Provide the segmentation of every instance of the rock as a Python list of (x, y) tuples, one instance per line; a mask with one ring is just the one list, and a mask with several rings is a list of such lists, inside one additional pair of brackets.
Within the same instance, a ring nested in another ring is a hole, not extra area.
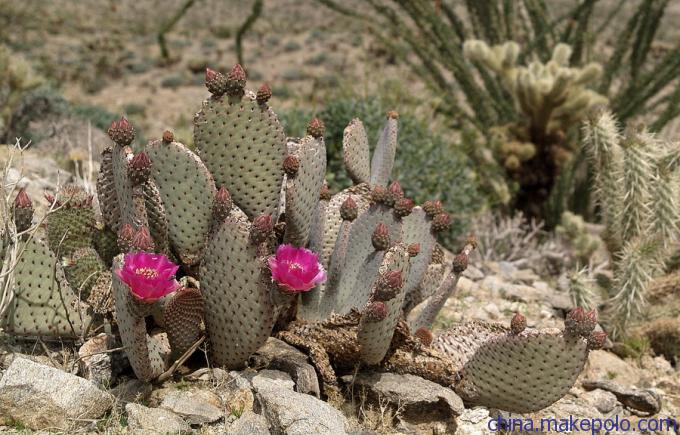
[(191, 428), (182, 418), (168, 410), (157, 408), (150, 408), (138, 404), (128, 403), (125, 407), (127, 417), (128, 429), (133, 433), (137, 435), (166, 434), (183, 434), (191, 432)]
[(250, 380), (253, 387), (257, 390), (264, 388), (274, 388), (293, 391), (295, 385), (290, 375), (282, 371), (265, 369), (253, 375)]
[(658, 413), (661, 408), (661, 399), (658, 393), (652, 390), (646, 390), (627, 387), (612, 381), (582, 381), (583, 388), (587, 390), (600, 389), (613, 393), (622, 404), (629, 408), (651, 415)]
[(297, 349), (271, 336), (265, 344), (251, 358), (254, 367), (265, 367), (283, 371), (290, 375), (295, 383), (295, 390), (301, 393), (310, 394), (320, 398), (320, 391), (319, 384), (315, 368), (308, 363), (308, 357)]
[[(464, 406), (462, 400), (450, 389), (411, 374), (402, 375), (393, 373), (375, 373), (360, 373), (356, 376), (348, 375), (342, 377), (342, 381), (347, 385), (357, 394), (361, 394), (363, 389), (368, 395), (368, 399), (376, 403), (390, 404), (394, 410), (399, 410), (397, 418), (407, 427), (419, 426), (421, 430), (425, 430), (424, 426), (435, 424), (444, 425), (439, 430), (450, 431), (454, 429), (454, 417), (464, 412)], [(437, 432), (433, 430), (429, 432)]]
[(117, 377), (120, 372), (130, 364), (124, 356), (121, 351), (105, 353), (108, 350), (120, 347), (120, 343), (116, 341), (116, 337), (109, 334), (101, 333), (85, 342), (79, 349), (78, 354), (80, 359), (79, 368), (80, 375), (100, 386), (114, 384)]
[(590, 391), (588, 391), (581, 395), (580, 398), (590, 405), (595, 407), (601, 414), (607, 414), (613, 411), (619, 402), (613, 393), (598, 389)]
[(467, 278), (470, 280), (474, 281), (478, 281), (484, 278), (484, 273), (477, 267), (475, 265), (469, 264), (465, 271), (463, 271), (462, 276), (463, 277)]
[(510, 275), (510, 279), (514, 282), (518, 282), (526, 284), (531, 284), (535, 281), (539, 280), (540, 278), (535, 272), (529, 269), (522, 269), (518, 270)]
[(637, 385), (640, 379), (640, 375), (639, 370), (617, 356), (604, 350), (597, 350), (590, 352), (587, 364), (582, 378), (592, 381), (605, 380), (613, 380), (623, 385), (630, 386)]
[(258, 404), (269, 423), (272, 432), (277, 434), (294, 435), (322, 434), (333, 435), (347, 434), (348, 421), (342, 413), (327, 403), (307, 394), (300, 393), (293, 391), (293, 382), (287, 374), (270, 370), (264, 370), (252, 378), (252, 384), (255, 390)]
[(116, 398), (118, 402), (122, 403), (123, 405), (129, 402), (136, 402), (148, 399), (153, 391), (152, 384), (143, 382), (135, 378), (120, 383), (110, 391)]
[(265, 435), (270, 434), (269, 425), (266, 418), (263, 416), (250, 411), (245, 411), (227, 430), (227, 435)]
[(210, 391), (201, 389), (193, 389), (191, 390), (176, 390), (169, 393), (165, 396), (160, 406), (162, 408), (169, 410), (182, 417), (191, 424), (202, 424), (215, 422), (223, 417), (222, 406), (220, 398), (214, 393)]
[(246, 412), (253, 411), (255, 399), (250, 381), (241, 372), (233, 371), (228, 373), (228, 378), (226, 381), (219, 383), (216, 392), (220, 397), (225, 405), (227, 414), (233, 415), (236, 414), (242, 414)]
[(486, 408), (478, 407), (470, 409), (466, 409), (460, 414), (456, 420), (457, 426), (456, 435), (486, 435), (491, 433), (489, 422), (491, 419), (489, 412)]
[(98, 419), (113, 406), (114, 399), (112, 395), (99, 389), (96, 385), (87, 380), (51, 367), (39, 364), (24, 358), (15, 358), (0, 381), (0, 416), (11, 416), (15, 420), (32, 429), (55, 428), (68, 428), (88, 423), (87, 419)]

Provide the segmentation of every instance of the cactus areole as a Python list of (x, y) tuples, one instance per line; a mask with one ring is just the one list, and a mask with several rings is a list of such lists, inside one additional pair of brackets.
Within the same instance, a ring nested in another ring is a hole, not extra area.
[(129, 286), (131, 292), (134, 297), (144, 302), (153, 302), (175, 291), (180, 286), (174, 277), (179, 267), (170, 261), (166, 256), (158, 254), (143, 252), (128, 253), (124, 257), (124, 263), (122, 268), (114, 271), (118, 277)]
[(308, 249), (302, 248), (297, 248), (291, 245), (280, 245), (277, 249), (276, 254), (269, 258), (268, 263), (272, 276), (272, 280), (276, 282), (280, 291), (287, 294), (294, 294), (311, 290), (318, 284), (325, 282), (326, 278), (326, 273), (323, 267), (318, 260), (318, 255)]

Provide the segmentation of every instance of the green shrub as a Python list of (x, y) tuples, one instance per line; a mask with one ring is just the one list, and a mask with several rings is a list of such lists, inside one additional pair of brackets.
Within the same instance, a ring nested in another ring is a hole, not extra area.
[[(440, 134), (432, 131), (427, 123), (406, 112), (400, 112), (399, 125), (399, 149), (394, 171), (395, 178), (409, 180), (405, 193), (419, 203), (436, 198), (441, 199), (452, 214), (454, 224), (450, 233), (445, 239), (446, 244), (452, 247), (453, 240), (464, 232), (469, 218), (484, 202), (477, 189), (473, 165), (469, 158), (453, 143)], [(378, 136), (385, 120), (385, 114), (389, 109), (378, 98), (353, 99), (349, 98), (332, 102), (316, 114), (326, 124), (326, 133), (325, 137), (328, 157), (328, 174), (335, 174), (334, 178), (327, 181), (334, 192), (352, 184), (344, 169), (342, 161), (342, 141), (344, 129), (353, 118), (360, 118), (364, 124), (372, 147), (377, 143)], [(281, 113), (282, 120), (287, 133), (293, 136), (303, 136), (307, 124), (313, 115), (311, 111), (297, 109)]]
[(120, 115), (115, 114), (100, 106), (82, 104), (84, 105), (77, 105), (72, 108), (72, 113), (76, 116), (85, 120), (90, 121), (93, 126), (106, 132), (109, 126), (110, 126), (111, 122), (120, 118)]

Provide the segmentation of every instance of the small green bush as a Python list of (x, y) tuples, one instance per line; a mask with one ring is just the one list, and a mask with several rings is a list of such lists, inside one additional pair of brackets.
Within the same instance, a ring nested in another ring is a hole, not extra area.
[[(399, 145), (394, 172), (395, 179), (402, 180), (406, 195), (421, 203), (429, 199), (441, 199), (452, 216), (454, 224), (450, 233), (444, 238), (447, 245), (453, 247), (453, 241), (465, 231), (470, 217), (484, 202), (478, 191), (471, 160), (455, 144), (448, 141), (441, 135), (432, 131), (426, 123), (407, 112), (400, 112), (399, 125)], [(388, 110), (378, 98), (354, 99), (350, 98), (333, 101), (315, 115), (326, 124), (326, 133), (325, 137), (328, 161), (328, 175), (333, 174), (333, 178), (327, 179), (331, 188), (335, 192), (352, 184), (343, 167), (342, 150), (342, 142), (344, 127), (355, 117), (361, 119), (367, 131), (371, 147), (375, 146)], [(283, 112), (281, 116), (284, 127), (289, 135), (300, 136), (304, 134), (307, 123), (314, 114), (310, 111), (296, 109)]]

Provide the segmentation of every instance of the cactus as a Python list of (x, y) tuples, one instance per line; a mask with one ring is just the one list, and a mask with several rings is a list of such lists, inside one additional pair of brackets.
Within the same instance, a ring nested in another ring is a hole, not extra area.
[[(59, 336), (76, 335), (88, 328), (73, 322), (73, 306), (80, 307), (78, 322), (92, 318), (115, 320), (133, 370), (144, 382), (166, 377), (181, 357), (206, 335), (210, 362), (240, 370), (277, 327), (279, 337), (307, 351), (320, 372), (326, 397), (339, 398), (336, 371), (352, 370), (359, 364), (422, 376), (460, 390), (467, 401), (510, 410), (533, 410), (550, 403), (565, 393), (582, 367), (589, 348), (599, 347), (604, 337), (582, 338), (593, 330), (594, 316), (577, 311), (569, 317), (567, 334), (532, 330), (516, 318), (511, 328), (468, 323), (435, 336), (430, 330), (437, 314), (453, 293), (477, 243), (470, 238), (460, 253), (448, 262), (435, 236), (449, 227), (452, 219), (437, 199), (417, 207), (391, 174), (397, 148), (398, 114), (390, 111), (370, 163), (366, 135), (359, 121), (354, 119), (346, 131), (344, 149), (346, 167), (357, 184), (331, 196), (324, 182), (326, 164), (323, 121), (313, 118), (303, 139), (285, 139), (275, 113), (267, 104), (269, 90), (247, 91), (244, 70), (237, 64), (227, 76), (208, 69), (205, 83), (212, 95), (195, 118), (196, 155), (167, 132), (135, 155), (130, 147), (135, 130), (125, 118), (114, 122), (108, 132), (114, 144), (106, 151), (97, 187), (101, 204), (103, 224), (96, 224), (88, 196), (71, 187), (51, 202), (62, 207), (48, 216), (48, 239), (63, 258), (59, 259), (41, 243), (32, 241), (23, 267), (18, 267), (16, 292), (17, 309), (10, 313), (13, 333), (42, 335), (46, 329)], [(504, 400), (497, 372), (543, 387), (543, 398), (518, 404), (516, 394)], [(41, 302), (50, 309), (41, 313), (57, 319), (45, 325), (25, 324)], [(540, 363), (547, 371), (532, 378), (531, 366), (539, 352), (546, 352)], [(36, 261), (42, 266), (39, 286), (25, 265)], [(114, 236), (120, 254), (113, 258), (111, 272), (105, 270), (112, 255)], [(23, 195), (17, 201), (17, 208), (29, 209)], [(29, 214), (17, 209), (15, 216), (23, 222)], [(71, 320), (74, 331), (65, 331), (64, 317)], [(58, 286), (62, 299), (53, 297)], [(154, 325), (163, 332), (152, 333)]]
[(590, 114), (585, 124), (585, 146), (595, 173), (595, 191), (605, 226), (604, 238), (614, 263), (614, 281), (608, 302), (609, 320), (616, 335), (622, 335), (630, 321), (641, 316), (646, 300), (646, 293), (654, 278), (661, 274), (664, 262), (670, 258), (680, 236), (678, 225), (680, 210), (677, 206), (678, 154), (677, 147), (666, 146), (644, 128), (631, 128), (622, 136), (611, 113), (603, 109)]

